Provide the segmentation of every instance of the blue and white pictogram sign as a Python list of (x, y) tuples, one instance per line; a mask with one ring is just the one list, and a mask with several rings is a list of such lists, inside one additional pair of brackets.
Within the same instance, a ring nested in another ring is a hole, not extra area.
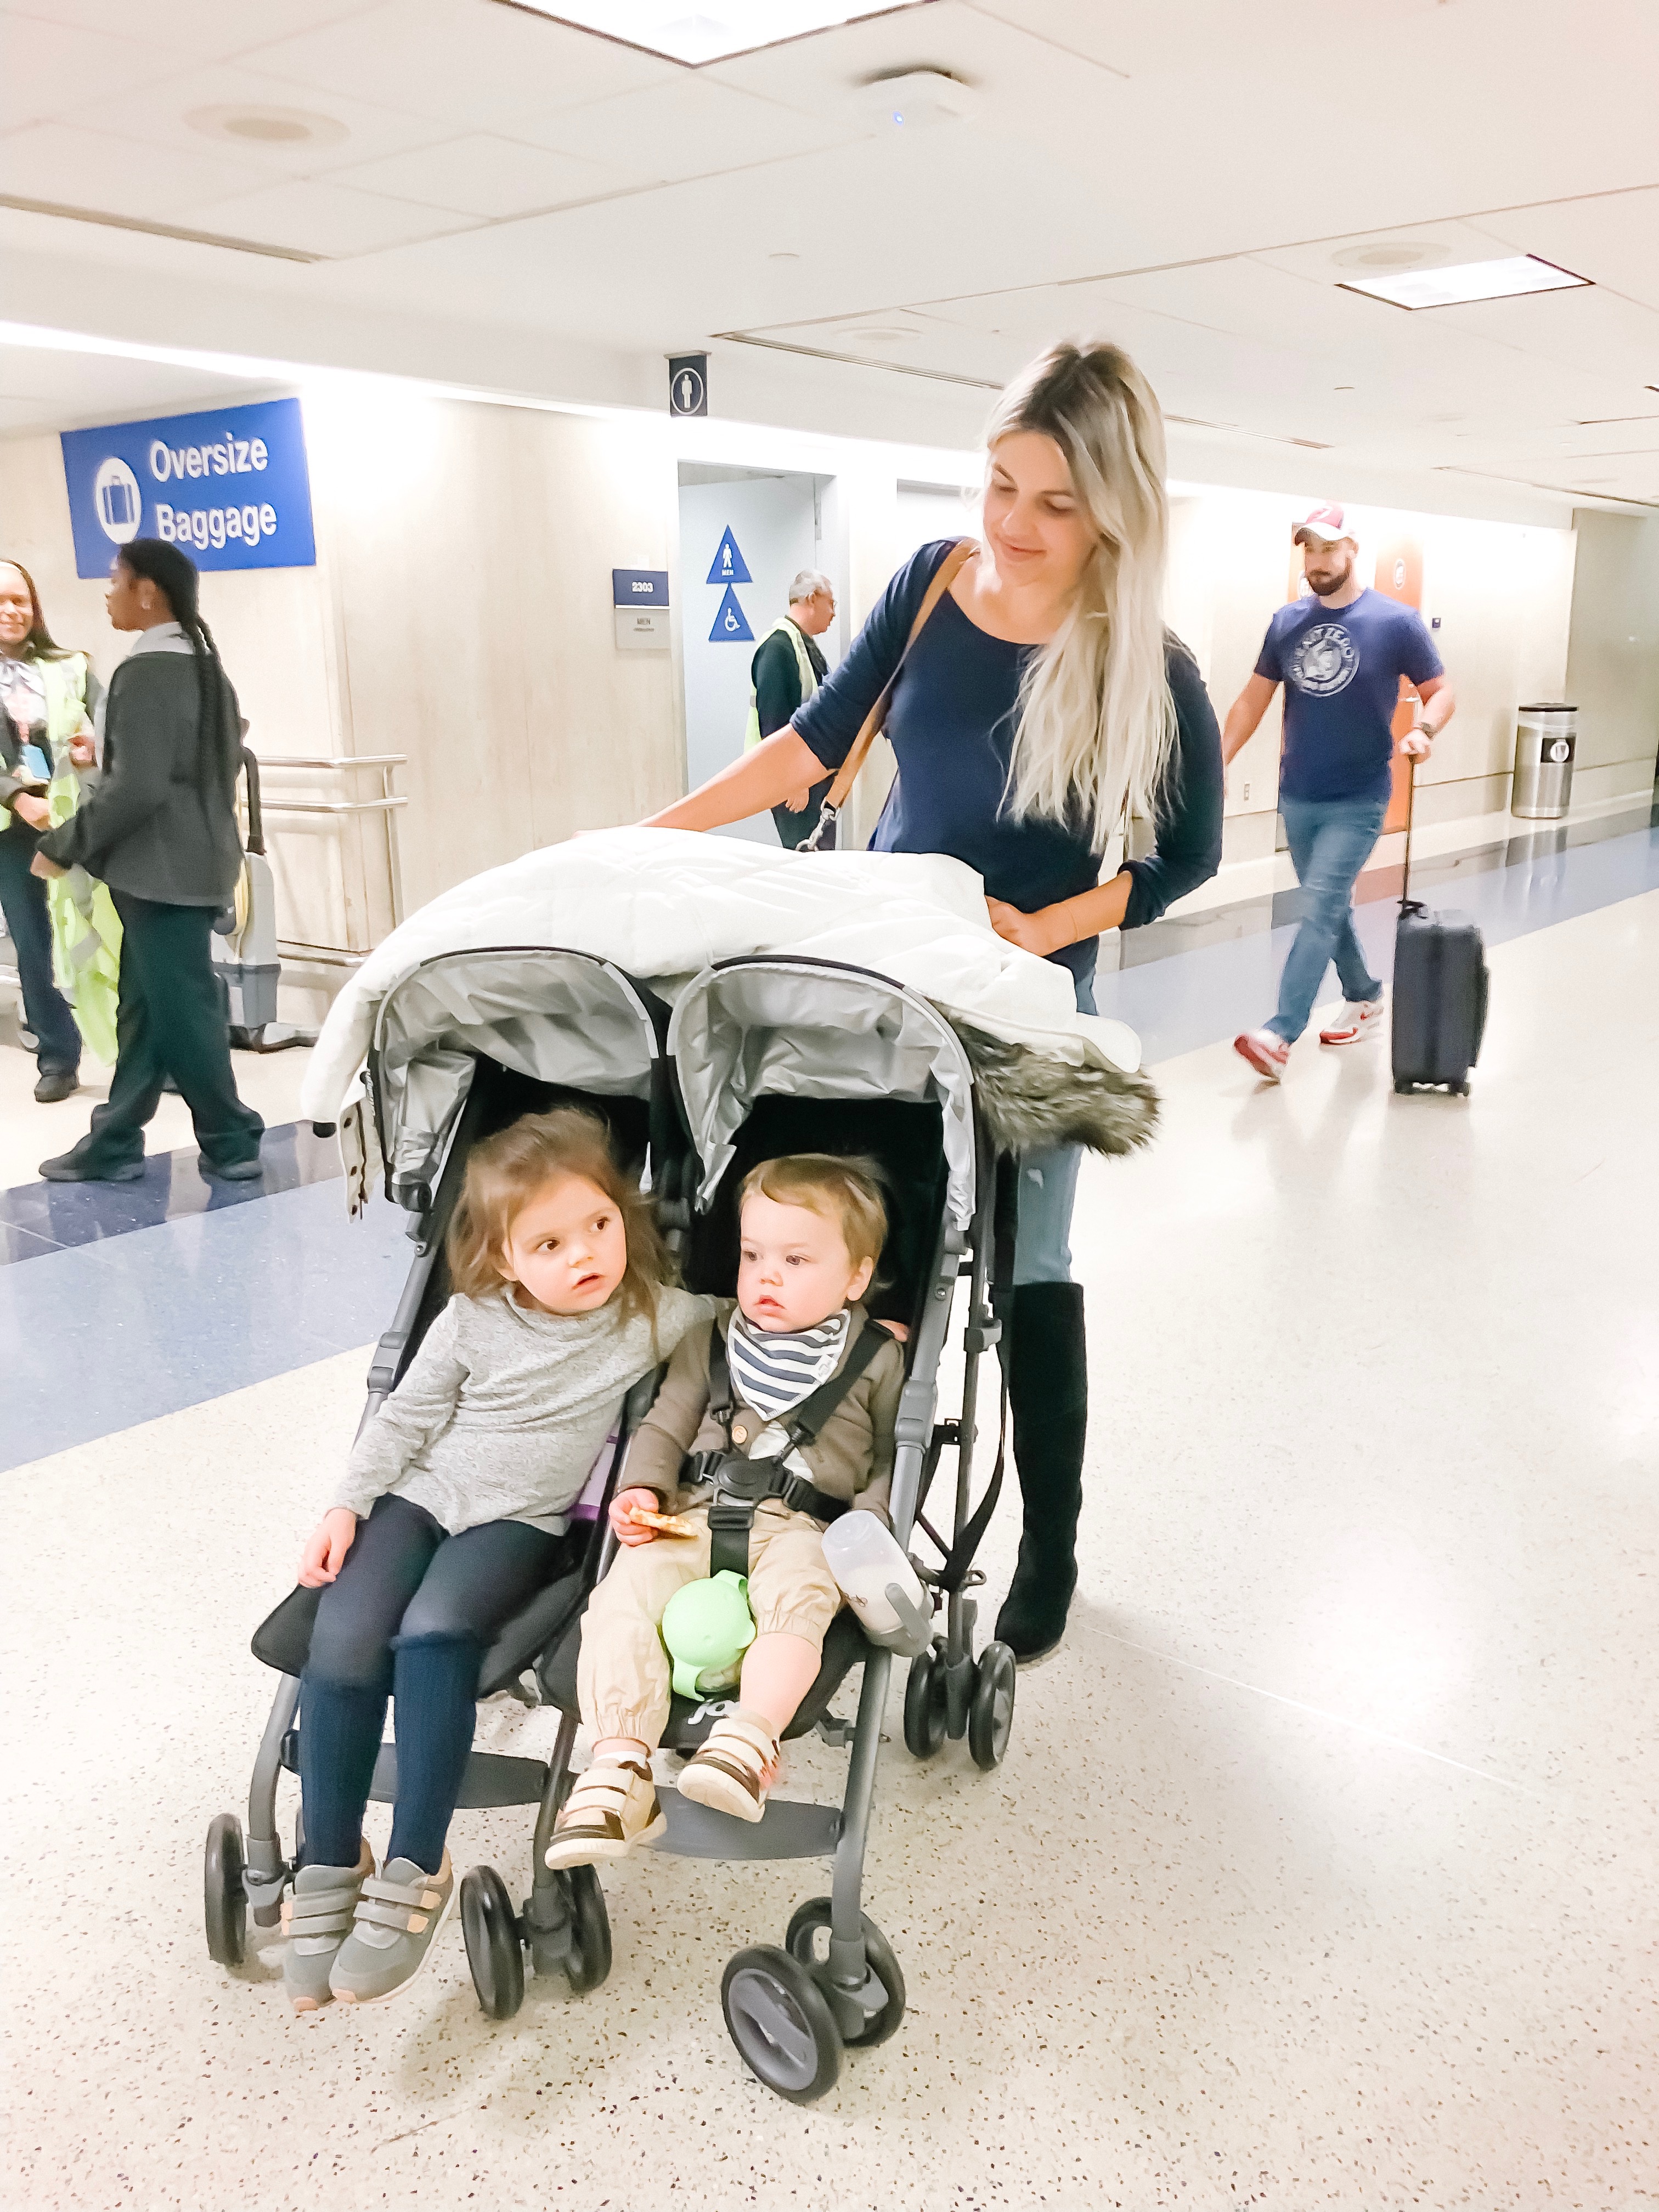
[(61, 434), (61, 441), (79, 576), (103, 577), (119, 547), (143, 535), (179, 544), (203, 570), (313, 566), (316, 553), (300, 402), (289, 398)]
[(753, 642), (753, 633), (733, 590), (728, 586), (724, 593), (710, 635), (710, 642)]
[(710, 585), (748, 584), (753, 580), (735, 539), (730, 526), (724, 531), (706, 580)]

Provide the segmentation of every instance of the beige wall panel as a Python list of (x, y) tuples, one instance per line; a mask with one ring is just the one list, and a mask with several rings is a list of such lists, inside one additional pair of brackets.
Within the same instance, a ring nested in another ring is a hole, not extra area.
[(1659, 519), (1640, 520), (1592, 510), (1580, 510), (1574, 515), (1580, 543), (1564, 696), (1579, 707), (1575, 797), (1580, 796), (1586, 772), (1625, 765), (1627, 775), (1602, 777), (1607, 795), (1649, 788), (1659, 743)]
[(619, 653), (611, 619), (611, 566), (668, 566), (675, 481), (665, 442), (647, 429), (547, 412), (410, 398), (400, 404), (331, 400), (308, 407), (315, 477), (324, 494), (338, 623), (345, 720), (352, 752), (405, 752), (401, 842), (405, 913), (459, 880), (581, 829), (636, 818), (684, 787), (672, 654)]

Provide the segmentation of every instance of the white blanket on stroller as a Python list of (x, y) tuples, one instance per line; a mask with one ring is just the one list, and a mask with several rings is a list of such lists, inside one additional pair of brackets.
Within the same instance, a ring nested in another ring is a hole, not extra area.
[(1124, 1024), (1076, 1012), (1070, 972), (1004, 941), (990, 927), (981, 877), (953, 858), (855, 852), (808, 854), (682, 831), (624, 828), (540, 849), (462, 883), (432, 901), (393, 931), (355, 973), (331, 1010), (303, 1081), (300, 1112), (307, 1120), (336, 1121), (372, 1040), (377, 1011), (385, 995), (426, 961), (440, 954), (501, 945), (548, 945), (601, 957), (669, 997), (708, 963), (754, 953), (781, 953), (830, 959), (878, 971), (994, 1036), (1078, 1066), (1089, 1061), (1133, 1072), (1140, 1065), (1139, 1041)]

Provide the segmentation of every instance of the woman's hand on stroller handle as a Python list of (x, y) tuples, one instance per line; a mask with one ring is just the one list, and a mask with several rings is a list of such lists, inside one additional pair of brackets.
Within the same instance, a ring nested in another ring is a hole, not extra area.
[(303, 1547), (298, 1577), (301, 1586), (317, 1589), (334, 1582), (354, 1541), (357, 1525), (357, 1515), (350, 1509), (336, 1507), (328, 1510)]
[(654, 1528), (635, 1519), (633, 1514), (635, 1504), (647, 1510), (658, 1511), (662, 1502), (654, 1490), (637, 1486), (618, 1492), (613, 1497), (609, 1510), (611, 1528), (620, 1543), (635, 1546), (654, 1541), (657, 1533)]

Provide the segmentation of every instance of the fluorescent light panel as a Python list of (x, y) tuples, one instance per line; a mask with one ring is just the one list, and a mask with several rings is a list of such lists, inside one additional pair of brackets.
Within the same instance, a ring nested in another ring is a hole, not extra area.
[(1474, 302), (1587, 286), (1590, 281), (1529, 254), (1486, 261), (1345, 280), (1341, 287), (1412, 310)]
[(925, 3), (925, 0), (887, 0), (880, 5), (847, 4), (847, 0), (712, 0), (701, 9), (681, 0), (512, 0), (512, 3), (692, 66), (733, 57), (835, 26)]

